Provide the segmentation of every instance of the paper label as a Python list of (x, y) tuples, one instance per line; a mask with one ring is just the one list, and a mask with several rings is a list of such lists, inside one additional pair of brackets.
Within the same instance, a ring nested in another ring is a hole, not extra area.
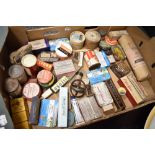
[(65, 61), (61, 61), (55, 62), (53, 63), (54, 69), (57, 76), (60, 75), (62, 75), (68, 73), (76, 71), (75, 70), (74, 64), (73, 64), (72, 60), (63, 60)]
[(99, 83), (96, 83), (98, 84), (92, 85), (92, 87), (93, 91), (97, 99), (99, 105), (102, 107), (106, 105), (111, 104), (113, 103), (113, 99), (105, 83), (103, 82)]
[(38, 40), (30, 42), (28, 43), (32, 45), (32, 50), (37, 50), (42, 49), (47, 47), (46, 43), (44, 39), (40, 39), (42, 40)]
[(134, 69), (134, 70), (140, 65), (146, 64), (145, 63), (143, 59), (143, 58), (140, 53), (136, 47), (134, 47), (131, 49), (125, 50), (125, 52), (131, 65)]
[(61, 87), (60, 90), (59, 95), (59, 99), (58, 114), (58, 127), (67, 127), (67, 123), (68, 109), (68, 88), (66, 87)]
[(72, 105), (75, 113), (75, 117), (76, 121), (77, 124), (84, 123), (84, 120), (79, 109), (79, 108), (77, 104), (77, 100), (76, 99), (72, 99), (71, 102)]
[(108, 55), (110, 56), (107, 56), (110, 62), (111, 63), (112, 63), (116, 62), (114, 56), (112, 55)]

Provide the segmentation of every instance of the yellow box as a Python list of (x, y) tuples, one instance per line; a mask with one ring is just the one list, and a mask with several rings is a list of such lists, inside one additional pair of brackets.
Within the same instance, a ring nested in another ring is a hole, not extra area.
[(18, 129), (30, 129), (30, 125), (29, 125), (28, 121), (26, 121), (15, 125), (15, 128)]
[(28, 110), (28, 107), (25, 102), (24, 98), (14, 98), (16, 99), (12, 99), (10, 103), (11, 104), (11, 108), (12, 114), (13, 114), (27, 110)]
[(24, 111), (22, 112), (16, 113), (12, 115), (12, 117), (14, 124), (17, 124), (28, 120), (28, 111)]

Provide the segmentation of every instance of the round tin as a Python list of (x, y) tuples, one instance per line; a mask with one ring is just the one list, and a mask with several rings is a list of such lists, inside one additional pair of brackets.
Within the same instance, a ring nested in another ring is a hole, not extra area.
[(9, 72), (8, 73), (10, 77), (16, 79), (22, 84), (26, 83), (27, 79), (27, 76), (24, 70), (23, 66), (19, 65), (13, 65), (9, 68)]
[(37, 69), (37, 64), (36, 66), (37, 60), (36, 56), (35, 56), (31, 54), (28, 54), (24, 56), (21, 60), (22, 65), (25, 67), (30, 69), (31, 75), (36, 75)]
[(86, 62), (89, 69), (90, 70), (96, 69), (96, 68), (100, 67), (100, 64), (94, 52), (94, 51), (89, 50), (89, 51), (86, 52), (84, 56)]
[(48, 88), (52, 86), (55, 82), (56, 80), (54, 76), (53, 74), (52, 79), (49, 83), (45, 84), (39, 83), (43, 88)]
[(106, 41), (101, 40), (99, 44), (100, 49), (105, 50), (110, 50), (111, 48), (111, 46), (110, 45), (106, 43)]
[(105, 36), (105, 39), (106, 43), (112, 46), (119, 44), (118, 43), (116, 39), (111, 39), (107, 36)]
[(75, 31), (71, 33), (70, 36), (70, 42), (73, 49), (76, 50), (83, 48), (84, 43), (85, 39), (85, 35), (81, 32), (79, 31)]
[(5, 82), (5, 90), (13, 97), (17, 97), (22, 95), (22, 88), (20, 84), (17, 79), (7, 78)]
[(99, 32), (92, 30), (88, 30), (85, 35), (86, 41), (86, 46), (87, 48), (92, 50), (98, 47), (99, 41), (101, 40), (101, 36)]
[(38, 84), (36, 83), (28, 83), (24, 86), (23, 91), (23, 93), (24, 97), (28, 99), (29, 100), (31, 100), (33, 97), (38, 96), (39, 97), (41, 93), (41, 90)]
[(46, 70), (42, 70), (38, 73), (37, 78), (39, 83), (45, 84), (49, 83), (52, 79), (52, 73), (50, 71)]

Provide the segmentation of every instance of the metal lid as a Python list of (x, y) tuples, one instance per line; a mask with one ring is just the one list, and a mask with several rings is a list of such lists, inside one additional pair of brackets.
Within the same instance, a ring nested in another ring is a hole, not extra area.
[(17, 78), (21, 76), (24, 72), (24, 68), (20, 65), (13, 65), (9, 68), (9, 72), (8, 72), (10, 77), (15, 78)]
[(28, 83), (24, 86), (23, 91), (23, 95), (28, 99), (32, 99), (34, 97), (39, 95), (40, 93), (40, 88), (38, 84), (36, 83)]
[(29, 54), (25, 55), (22, 59), (21, 62), (24, 67), (29, 67), (27, 68), (35, 66), (37, 61), (37, 60), (36, 56), (35, 56), (31, 54)]
[(49, 83), (52, 79), (52, 77), (53, 77), (51, 72), (47, 70), (42, 70), (38, 73), (37, 77), (38, 81), (43, 84), (45, 84)]
[(82, 32), (78, 31), (75, 31), (71, 33), (70, 36), (70, 41), (76, 42), (79, 43), (83, 42), (85, 40), (85, 36)]
[(17, 79), (7, 78), (5, 82), (5, 87), (6, 91), (10, 93), (13, 92), (18, 88), (19, 84), (18, 80)]
[(99, 32), (92, 30), (88, 30), (85, 35), (86, 39), (93, 42), (99, 42), (101, 38), (101, 34), (100, 36)]

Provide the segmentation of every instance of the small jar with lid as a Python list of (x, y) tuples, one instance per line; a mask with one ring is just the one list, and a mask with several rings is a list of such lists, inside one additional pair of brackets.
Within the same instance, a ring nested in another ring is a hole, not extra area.
[(48, 88), (54, 84), (55, 82), (55, 77), (50, 71), (46, 70), (42, 70), (38, 73), (37, 77), (39, 84), (44, 88)]
[(37, 59), (35, 55), (31, 54), (26, 54), (28, 55), (23, 56), (21, 60), (21, 63), (26, 69), (27, 74), (31, 76), (36, 76), (38, 70), (37, 63)]
[(20, 84), (17, 79), (7, 78), (5, 81), (5, 89), (10, 95), (10, 96), (14, 97), (18, 97), (22, 95), (22, 88)]
[(36, 83), (31, 82), (29, 83), (28, 83), (24, 86), (23, 91), (23, 96), (27, 99), (31, 101), (33, 97), (37, 96), (40, 97), (41, 93), (41, 91), (40, 86)]
[(9, 68), (9, 72), (8, 72), (10, 77), (14, 79), (16, 79), (22, 84), (26, 83), (27, 81), (27, 76), (24, 70), (24, 67), (20, 65), (13, 65)]

